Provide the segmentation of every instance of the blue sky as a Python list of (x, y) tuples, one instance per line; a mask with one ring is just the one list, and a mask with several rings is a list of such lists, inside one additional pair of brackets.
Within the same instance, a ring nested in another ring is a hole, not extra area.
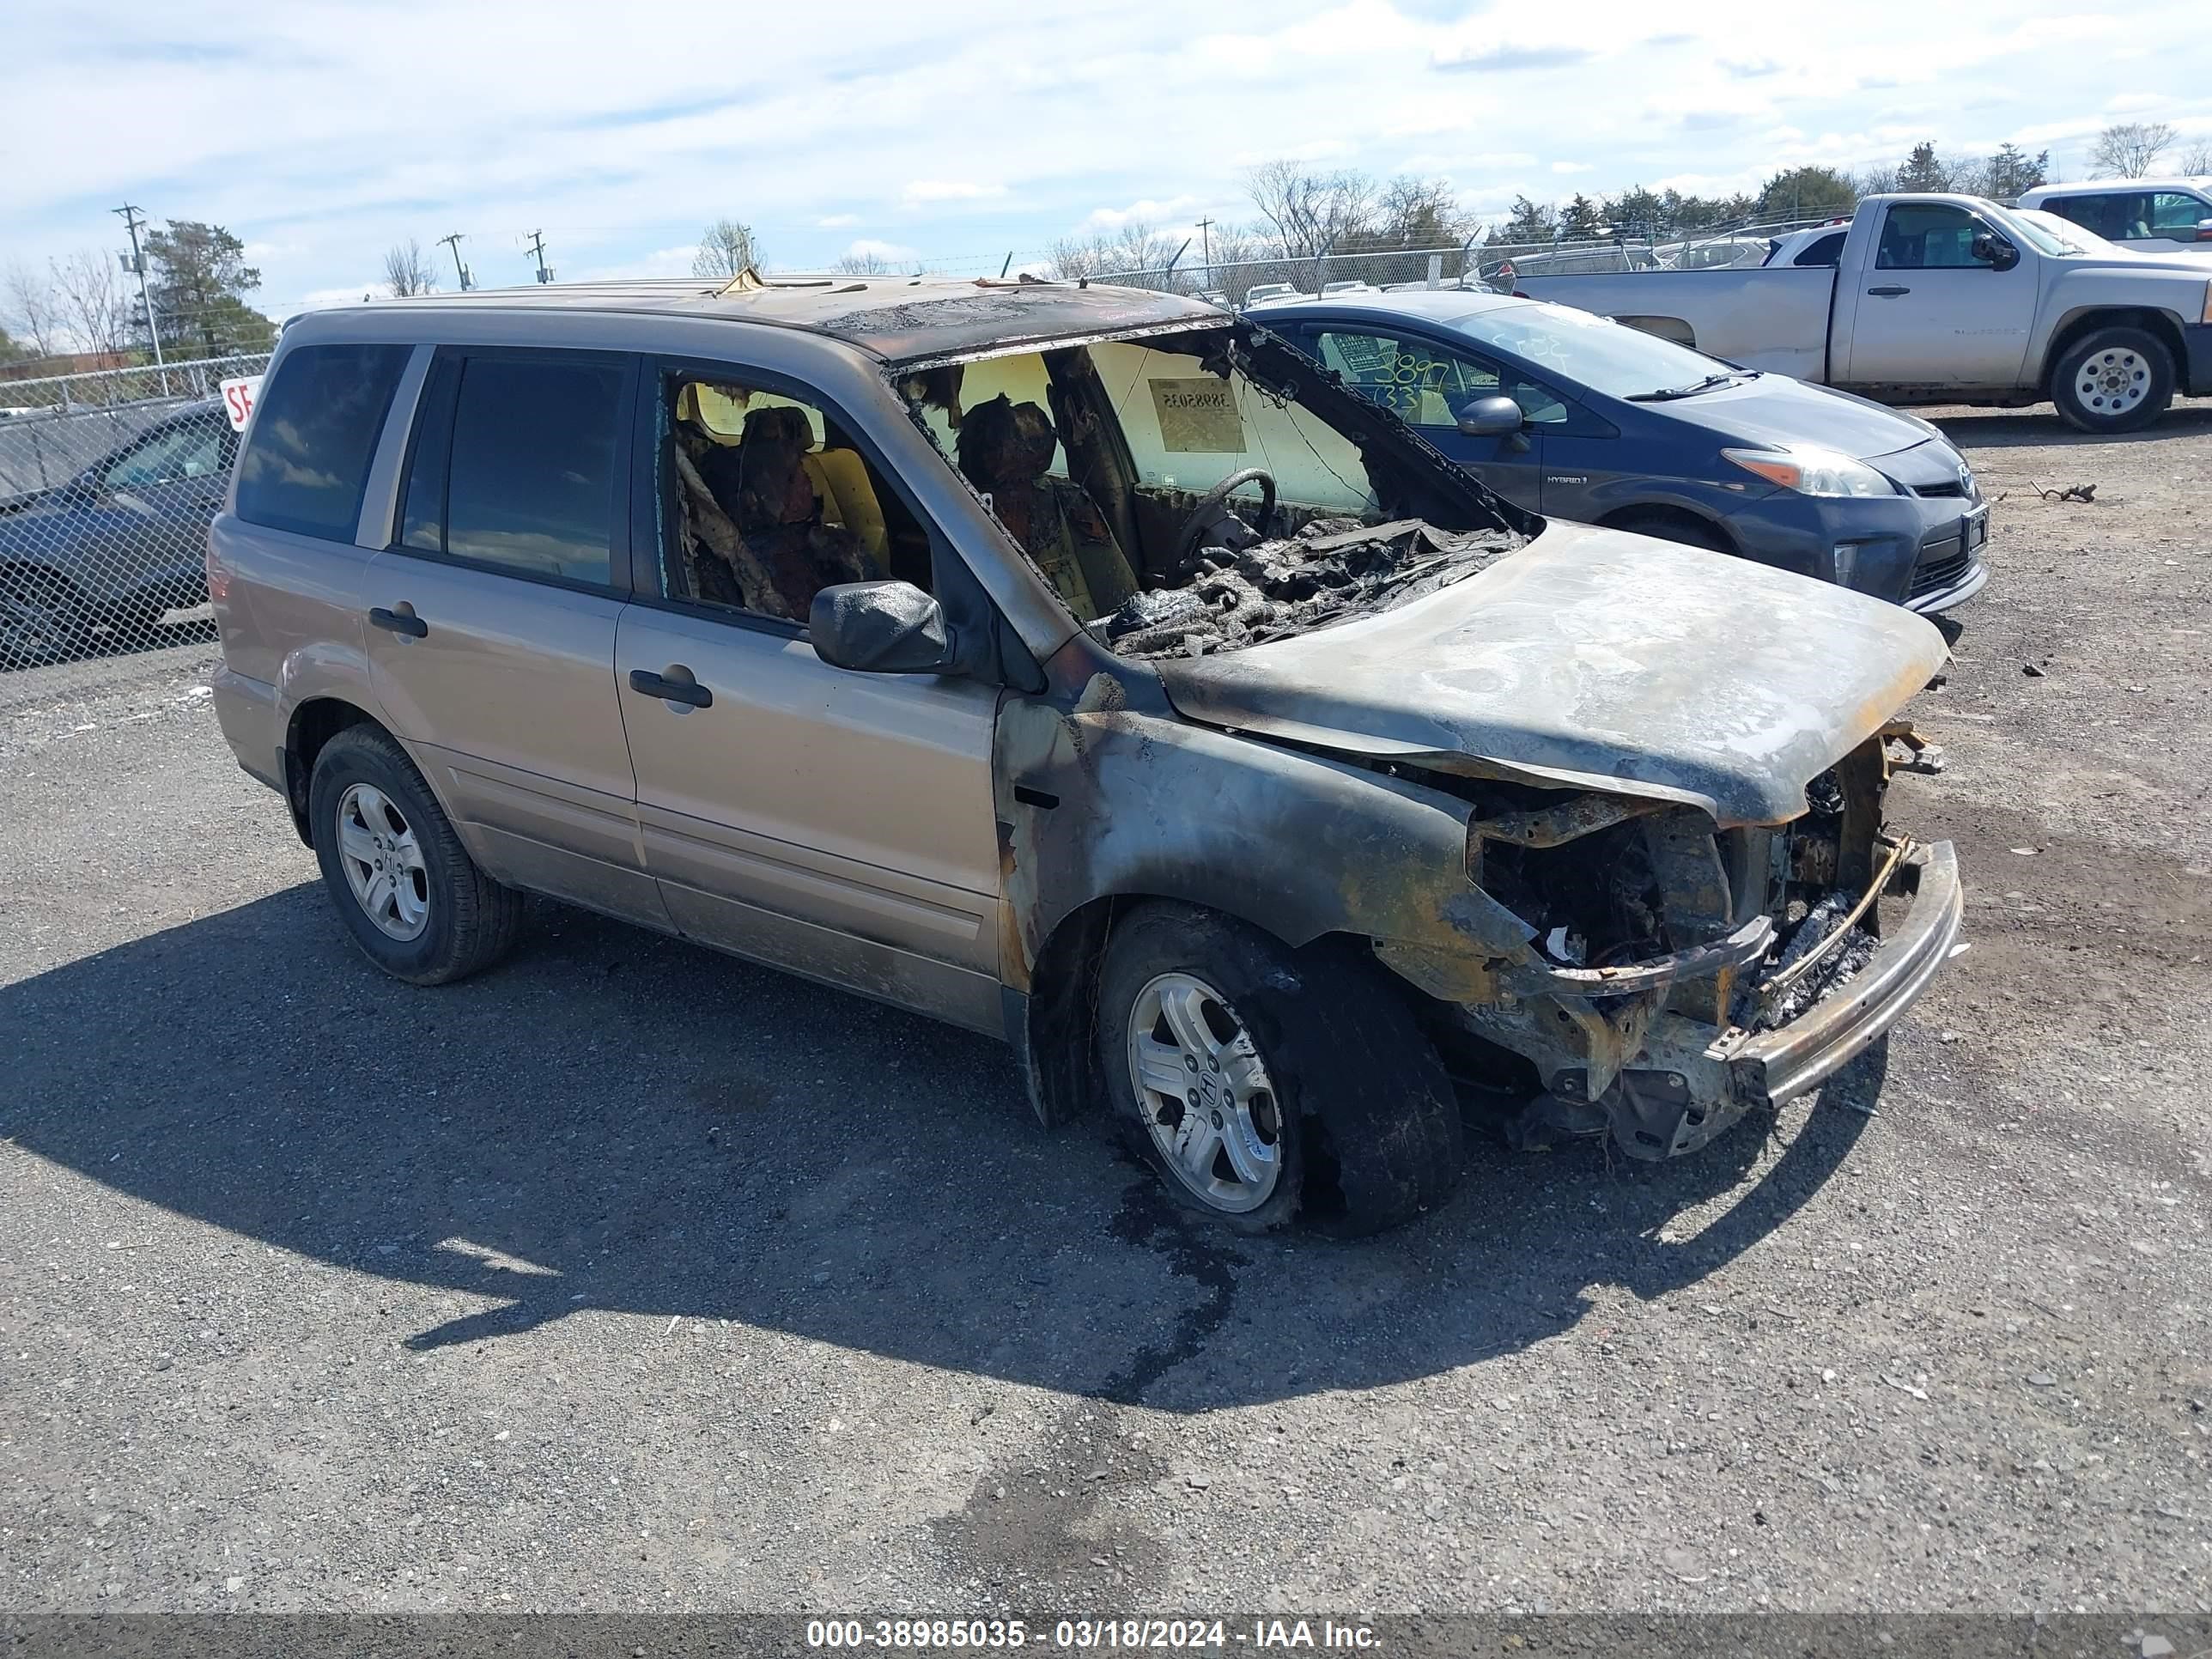
[(2212, 40), (2199, 0), (2134, 0), (2124, 6), (1864, 0), (1847, 9), (1779, 0), (1715, 0), (1680, 12), (1611, 0), (1462, 5), (1457, 0), (1211, 0), (1203, 7), (1139, 0), (967, 0), (958, 9), (866, 1), (640, 9), (566, 0), (460, 8), (265, 0), (89, 6), (15, 0), (9, 5), (10, 118), (0, 139), (0, 263), (119, 245), (113, 204), (227, 224), (264, 270), (263, 307), (276, 314), (359, 294), (376, 282), (385, 248), (411, 234), (451, 266), (434, 239), (456, 230), (481, 283), (527, 280), (526, 233), (540, 228), (562, 277), (684, 272), (702, 225), (723, 214), (750, 221), (776, 266), (818, 266), (855, 245), (978, 269), (1136, 216), (1165, 228), (1251, 216), (1243, 177), (1267, 158), (1444, 176), (1478, 209), (1639, 183), (1708, 192), (1749, 185), (1782, 165), (1897, 161), (1919, 137), (1969, 153), (2011, 139), (2081, 177), (2093, 133), (2113, 119), (2164, 119), (2195, 137), (2212, 137)]

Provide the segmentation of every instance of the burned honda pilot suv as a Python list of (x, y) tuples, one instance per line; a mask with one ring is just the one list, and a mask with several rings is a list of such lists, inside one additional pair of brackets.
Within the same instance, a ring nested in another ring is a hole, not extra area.
[(1117, 1115), (1181, 1202), (1246, 1230), (1310, 1214), (1355, 1231), (1439, 1203), (1459, 1178), (1464, 1102), (1496, 1102), (1514, 1139), (1609, 1133), (1629, 1155), (1665, 1158), (1820, 1084), (1893, 1024), (1949, 954), (1962, 915), (1953, 854), (1885, 824), (1892, 769), (1926, 763), (1898, 711), (1945, 660), (1942, 637), (1917, 615), (1848, 591), (1681, 545), (1532, 517), (1499, 501), (1387, 412), (1255, 325), (1167, 295), (1036, 283), (762, 282), (473, 295), (316, 313), (286, 331), (208, 556), (226, 658), (216, 702), (241, 764), (284, 794), (355, 940), (388, 972), (431, 984), (483, 968), (514, 939), (520, 890), (541, 891), (1008, 1039), (1048, 1127), (1097, 1109)]

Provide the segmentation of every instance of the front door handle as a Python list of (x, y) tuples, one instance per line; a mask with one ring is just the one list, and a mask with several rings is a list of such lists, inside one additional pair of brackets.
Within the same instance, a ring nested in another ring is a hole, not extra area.
[(635, 669), (629, 672), (629, 683), (633, 691), (657, 698), (702, 708), (711, 707), (714, 700), (709, 689), (693, 681), (672, 679), (653, 672)]
[(368, 617), (372, 625), (400, 635), (415, 638), (424, 638), (428, 631), (427, 623), (410, 609), (403, 611), (381, 607), (371, 608)]
[(1870, 295), (1883, 297), (1894, 297), (1910, 294), (1910, 288), (1895, 285), (1885, 285), (1870, 288), (1865, 291)]

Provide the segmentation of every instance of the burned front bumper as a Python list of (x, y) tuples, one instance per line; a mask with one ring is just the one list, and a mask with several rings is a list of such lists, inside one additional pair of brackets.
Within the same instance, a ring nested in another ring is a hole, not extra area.
[(1628, 1155), (1656, 1161), (1700, 1149), (1751, 1109), (1774, 1106), (1813, 1091), (1875, 1042), (1917, 1000), (1953, 951), (1962, 927), (1963, 894), (1951, 843), (1913, 847), (1897, 864), (1881, 898), (1882, 941), (1875, 954), (1851, 976), (1784, 1026), (1756, 1033), (1661, 1012), (1651, 1021), (1643, 1046), (1594, 1099), (1577, 1073), (1568, 1070), (1552, 1079), (1551, 1121), (1565, 1127), (1607, 1128)]
[(1942, 842), (1917, 848), (1905, 859), (1893, 886), (1910, 888), (1909, 908), (1876, 955), (1854, 976), (1796, 1020), (1780, 1029), (1747, 1038), (1726, 1058), (1733, 1092), (1749, 1104), (1776, 1104), (1813, 1090), (1875, 1042), (1920, 995), (1957, 942), (1963, 921), (1963, 892), (1952, 844)]
[[(1944, 842), (1905, 846), (1887, 869), (1876, 903), (1862, 921), (1880, 933), (1873, 955), (1795, 1016), (1771, 1030), (1747, 1030), (1739, 994), (1747, 985), (1755, 1001), (1777, 929), (1761, 915), (1711, 941), (1666, 957), (1600, 969), (1528, 963), (1500, 974), (1497, 994), (1480, 1001), (1454, 1000), (1457, 1029), (1516, 1052), (1534, 1065), (1544, 1089), (1522, 1111), (1516, 1129), (1527, 1139), (1608, 1132), (1629, 1156), (1656, 1161), (1698, 1151), (1745, 1115), (1809, 1092), (1875, 1042), (1919, 996), (1957, 945), (1964, 899), (1954, 848)], [(1384, 959), (1418, 982), (1422, 959), (1385, 949)], [(1432, 975), (1431, 994), (1448, 994), (1445, 985)]]

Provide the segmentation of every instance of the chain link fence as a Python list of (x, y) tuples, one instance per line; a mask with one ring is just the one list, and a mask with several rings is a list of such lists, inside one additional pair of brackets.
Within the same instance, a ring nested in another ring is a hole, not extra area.
[(1761, 264), (1781, 234), (1827, 222), (1819, 218), (1710, 228), (1656, 241), (1629, 232), (1598, 240), (1468, 243), (1447, 247), (1383, 250), (1098, 272), (1093, 281), (1195, 295), (1241, 309), (1277, 300), (1306, 299), (1334, 294), (1476, 287), (1508, 293), (1519, 276), (1584, 274), (1609, 271), (1707, 269)]
[(35, 670), (37, 684), (58, 689), (103, 671), (92, 665), (122, 653), (192, 642), (213, 651), (214, 633), (207, 617), (204, 554), (206, 529), (222, 501), (254, 382), (269, 360), (263, 355), (0, 381), (0, 700)]

